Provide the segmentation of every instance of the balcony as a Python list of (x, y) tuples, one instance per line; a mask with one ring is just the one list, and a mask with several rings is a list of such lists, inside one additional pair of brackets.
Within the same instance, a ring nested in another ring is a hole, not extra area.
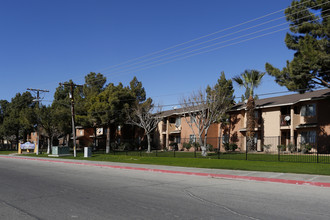
[(289, 115), (280, 115), (280, 125), (281, 127), (290, 126), (291, 124), (291, 116)]
[[(181, 126), (177, 127), (175, 124), (176, 123), (169, 123), (169, 127), (168, 132), (171, 133), (180, 133), (181, 131)], [(167, 126), (168, 125), (164, 124), (162, 126), (162, 132), (165, 133), (167, 132)]]

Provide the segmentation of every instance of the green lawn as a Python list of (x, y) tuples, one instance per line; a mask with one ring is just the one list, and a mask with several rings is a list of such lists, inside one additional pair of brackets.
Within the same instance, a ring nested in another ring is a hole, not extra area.
[(7, 154), (17, 153), (17, 151), (0, 151), (0, 154), (9, 155)]
[[(195, 153), (181, 153), (177, 152), (174, 158), (174, 152), (164, 152), (163, 154), (157, 153), (157, 158), (155, 152), (149, 154), (141, 152), (142, 158), (139, 152), (128, 152), (126, 156), (126, 152), (117, 152), (116, 155), (110, 154), (93, 153), (92, 157), (88, 158), (84, 158), (82, 153), (78, 153), (76, 159), (72, 156), (68, 157), (61, 157), (61, 159), (75, 159), (97, 161), (122, 162), (126, 163), (149, 164), (175, 166), (190, 167), (202, 168), (223, 169), (241, 170), (274, 172), (293, 173), (309, 174), (326, 175), (330, 175), (330, 164), (319, 163), (277, 162), (277, 155), (266, 154), (258, 155), (248, 155), (248, 157), (254, 156), (257, 157), (254, 161), (242, 159), (244, 157), (245, 159), (245, 154), (220, 154), (221, 158), (239, 157), (243, 160), (236, 159), (223, 159), (199, 158), (192, 158)], [(281, 155), (282, 158), (290, 159), (289, 155)], [(263, 157), (269, 157), (267, 161), (260, 161)], [(40, 154), (39, 157), (47, 157), (47, 154)], [(34, 154), (30, 154), (30, 156), (35, 156)], [(273, 158), (273, 162), (269, 160)], [(215, 155), (211, 155), (213, 158)]]

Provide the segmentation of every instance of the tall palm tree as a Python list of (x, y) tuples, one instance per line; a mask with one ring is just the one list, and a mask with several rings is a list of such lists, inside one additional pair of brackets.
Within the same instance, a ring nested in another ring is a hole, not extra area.
[(242, 101), (247, 100), (251, 95), (254, 99), (256, 98), (254, 95), (254, 89), (258, 87), (260, 85), (261, 81), (261, 80), (265, 74), (266, 73), (261, 72), (257, 70), (246, 70), (239, 76), (237, 76), (232, 79), (241, 87), (244, 87), (246, 90), (244, 95), (242, 95)]
[(247, 114), (247, 130), (246, 134), (247, 140), (247, 150), (256, 150), (254, 146), (255, 146), (254, 141), (255, 115), (254, 114), (255, 105), (254, 98), (255, 100), (254, 93), (254, 89), (258, 87), (260, 85), (261, 81), (261, 80), (265, 74), (265, 73), (261, 72), (257, 70), (245, 70), (241, 75), (233, 78), (233, 79), (240, 87), (244, 87), (246, 90), (245, 95), (242, 95), (242, 101), (248, 99), (246, 108)]

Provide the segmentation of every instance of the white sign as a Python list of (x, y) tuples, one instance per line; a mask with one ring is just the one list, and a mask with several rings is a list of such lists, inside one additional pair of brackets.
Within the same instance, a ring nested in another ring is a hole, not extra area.
[(20, 145), (20, 146), (22, 150), (31, 149), (35, 149), (35, 144), (28, 142), (25, 143)]

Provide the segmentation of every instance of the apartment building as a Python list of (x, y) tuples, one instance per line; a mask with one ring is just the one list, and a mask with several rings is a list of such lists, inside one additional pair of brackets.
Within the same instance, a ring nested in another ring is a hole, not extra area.
[[(255, 113), (256, 120), (255, 135), (256, 151), (265, 151), (265, 145), (269, 151), (277, 151), (277, 146), (282, 145), (286, 146), (291, 144), (300, 149), (302, 144), (310, 144), (315, 150), (317, 145), (319, 151), (330, 151), (330, 116), (328, 112), (330, 109), (330, 89), (325, 89), (312, 92), (308, 92), (303, 94), (297, 94), (261, 99), (255, 102), (256, 106)], [(230, 111), (231, 119), (230, 127), (227, 127), (225, 135), (229, 135), (231, 142), (238, 142), (242, 149), (246, 150), (246, 114), (245, 109), (246, 105), (243, 103), (239, 103)]]
[[(256, 122), (254, 142), (255, 144), (253, 151), (269, 151), (276, 152), (278, 145), (288, 146), (289, 144), (294, 145), (297, 150), (304, 144), (308, 144), (312, 146), (313, 150), (317, 148), (319, 152), (330, 152), (330, 89), (324, 89), (302, 94), (295, 94), (256, 100), (256, 105), (255, 114)], [(213, 124), (209, 130), (207, 143), (224, 150), (224, 144), (229, 143), (234, 143), (238, 145), (238, 150), (246, 151), (246, 103), (238, 103), (228, 112), (230, 116), (229, 122), (225, 124)], [(155, 140), (159, 140), (161, 148), (171, 149), (171, 143), (177, 143), (179, 149), (182, 148), (182, 144), (188, 140), (193, 141), (195, 137), (192, 129), (197, 133), (197, 128), (191, 128), (186, 121), (191, 119), (185, 115), (182, 109), (174, 109), (162, 113), (163, 120), (159, 123), (158, 128), (155, 134)]]
[[(177, 108), (179, 109), (175, 109), (162, 112), (160, 116), (163, 118), (160, 122), (154, 134), (154, 141), (159, 143), (161, 150), (165, 148), (170, 150), (175, 149), (179, 150), (183, 148), (183, 143), (189, 143), (198, 142), (198, 131), (197, 127), (193, 125), (195, 123), (191, 123), (192, 118), (187, 115), (182, 108)], [(220, 124), (212, 124), (208, 131), (208, 136), (207, 143), (217, 148), (220, 142)], [(204, 139), (204, 134), (202, 136)]]

